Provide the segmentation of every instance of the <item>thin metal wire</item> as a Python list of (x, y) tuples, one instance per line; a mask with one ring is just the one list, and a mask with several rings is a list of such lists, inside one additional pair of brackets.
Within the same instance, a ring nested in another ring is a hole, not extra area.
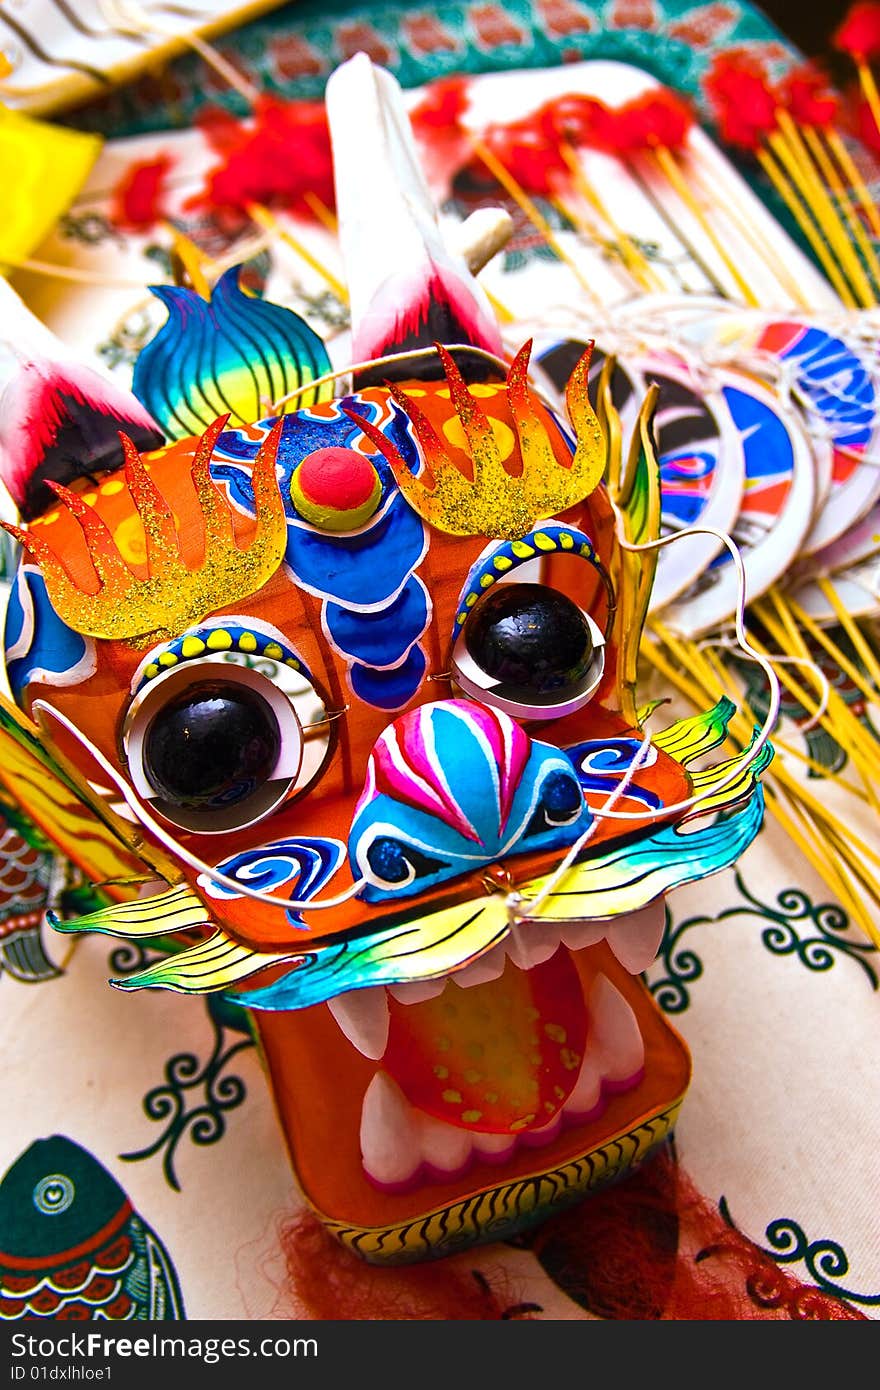
[(154, 835), (162, 845), (189, 867), (218, 885), (236, 893), (284, 911), (309, 909), (314, 910), (338, 907), (353, 897), (368, 883), (365, 878), (358, 879), (347, 889), (333, 898), (324, 900), (310, 899), (305, 900), (285, 899), (252, 888), (242, 881), (227, 875), (218, 868), (210, 865), (186, 848), (155, 819), (132, 788), (92, 742), (67, 716), (46, 701), (36, 700), (31, 711), (39, 727), (46, 733), (45, 715), (62, 725), (91, 756), (116, 788), (140, 824)]
[(601, 806), (590, 808), (594, 818), (533, 899), (524, 904), (519, 894), (509, 894), (506, 901), (510, 926), (529, 920), (542, 920), (536, 913), (572, 867), (584, 847), (596, 832), (601, 819), (644, 820), (657, 819), (697, 808), (704, 801), (715, 798), (719, 792), (742, 776), (743, 771), (757, 759), (776, 725), (781, 699), (781, 686), (770, 661), (752, 647), (745, 632), (746, 578), (741, 553), (730, 536), (714, 528), (691, 527), (659, 540), (632, 545), (622, 533), (623, 518), (618, 512), (616, 524), (618, 543), (633, 554), (661, 548), (692, 534), (712, 534), (726, 545), (736, 567), (738, 586), (738, 601), (735, 616), (735, 627), (738, 644), (747, 657), (762, 667), (770, 685), (770, 698), (767, 716), (745, 759), (738, 760), (729, 773), (705, 793), (652, 811), (617, 812), (612, 808), (625, 793), (639, 768), (643, 766), (651, 746), (651, 735), (646, 735), (629, 764), (623, 777)]

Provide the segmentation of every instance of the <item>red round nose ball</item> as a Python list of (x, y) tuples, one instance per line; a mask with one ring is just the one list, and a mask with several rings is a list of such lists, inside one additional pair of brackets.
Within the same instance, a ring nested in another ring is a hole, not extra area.
[(340, 532), (355, 529), (364, 524), (376, 511), (380, 503), (382, 490), (379, 476), (373, 464), (359, 452), (343, 447), (323, 447), (307, 455), (295, 469), (291, 483), (291, 497), (300, 515), (321, 530)]

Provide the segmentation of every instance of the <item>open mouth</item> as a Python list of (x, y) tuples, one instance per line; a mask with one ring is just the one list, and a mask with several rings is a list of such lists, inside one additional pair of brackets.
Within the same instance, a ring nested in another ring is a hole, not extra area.
[(378, 1064), (364, 1092), (359, 1125), (361, 1159), (366, 1177), (385, 1191), (400, 1192), (426, 1181), (441, 1181), (460, 1176), (475, 1163), (504, 1164), (520, 1149), (541, 1147), (557, 1139), (565, 1128), (599, 1118), (610, 1096), (635, 1088), (644, 1074), (645, 1044), (634, 1009), (598, 962), (592, 948), (605, 939), (612, 955), (631, 976), (641, 973), (657, 955), (666, 916), (659, 900), (642, 910), (608, 922), (525, 923), (514, 928), (505, 940), (475, 962), (438, 979), (345, 992), (327, 1003), (341, 1032), (363, 1057)]
[(373, 1264), (395, 1264), (453, 1253), (475, 1242), (502, 1240), (563, 1209), (642, 1162), (671, 1131), (690, 1078), (688, 1049), (654, 1002), (639, 973), (655, 956), (665, 917), (662, 899), (627, 921), (541, 923), (526, 948), (528, 923), (484, 956), (435, 980), (349, 991), (328, 1002), (289, 1011), (255, 1011), (253, 1018), (301, 1191), (339, 1240)]

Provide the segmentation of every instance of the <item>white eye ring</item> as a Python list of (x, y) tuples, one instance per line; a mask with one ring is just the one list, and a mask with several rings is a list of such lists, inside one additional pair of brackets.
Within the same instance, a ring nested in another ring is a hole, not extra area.
[(504, 695), (505, 682), (487, 674), (470, 654), (465, 640), (464, 625), (454, 645), (451, 660), (453, 680), (465, 694), (483, 703), (494, 707), (513, 717), (524, 720), (548, 720), (561, 718), (582, 708), (592, 697), (602, 680), (605, 668), (605, 636), (591, 616), (581, 610), (588, 627), (593, 647), (593, 654), (588, 668), (575, 687), (566, 691), (561, 699), (559, 692), (549, 692), (544, 695), (535, 694), (527, 702)]
[(32, 1196), (34, 1206), (43, 1214), (49, 1216), (62, 1213), (70, 1207), (75, 1197), (75, 1187), (70, 1178), (63, 1174), (51, 1174), (41, 1179), (34, 1189)]
[[(303, 761), (304, 740), (302, 727), (290, 700), (270, 678), (250, 668), (227, 663), (221, 655), (184, 663), (153, 679), (138, 693), (128, 710), (123, 730), (123, 745), (132, 785), (141, 798), (166, 820), (181, 829), (204, 834), (230, 833), (243, 830), (263, 819), (283, 802), (297, 783)], [(226, 808), (198, 808), (178, 806), (158, 795), (145, 770), (144, 745), (153, 720), (168, 701), (181, 691), (198, 684), (199, 678), (207, 676), (212, 681), (243, 685), (258, 695), (269, 707), (277, 720), (281, 738), (280, 752), (270, 777), (246, 798)]]

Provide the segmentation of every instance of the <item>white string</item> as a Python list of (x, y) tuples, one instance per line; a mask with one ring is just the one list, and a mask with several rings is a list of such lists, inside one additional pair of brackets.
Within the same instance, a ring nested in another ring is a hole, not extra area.
[[(774, 666), (785, 665), (801, 666), (815, 679), (821, 690), (820, 704), (816, 712), (806, 723), (799, 725), (801, 732), (809, 732), (816, 728), (827, 712), (830, 701), (831, 689), (830, 681), (817, 663), (807, 658), (774, 654), (767, 658)], [(739, 651), (738, 644), (731, 641), (729, 637), (720, 636), (699, 642), (696, 647), (698, 651), (715, 648), (731, 651)]]
[[(374, 368), (409, 360), (418, 360), (439, 355), (435, 346), (421, 348), (387, 355), (365, 361), (360, 361), (330, 371), (308, 382), (274, 401), (271, 408), (275, 410), (300, 396), (308, 393), (325, 384), (331, 383), (342, 377)], [(448, 352), (465, 351), (495, 365), (506, 379), (511, 364), (488, 350), (464, 343), (454, 343), (447, 345)]]
[(652, 745), (652, 737), (649, 732), (644, 738), (621, 779), (614, 787), (601, 808), (592, 811), (594, 818), (576, 842), (571, 846), (563, 859), (543, 885), (539, 892), (529, 901), (524, 902), (520, 894), (514, 892), (508, 895), (506, 901), (510, 927), (535, 917), (538, 910), (553, 892), (572, 866), (582, 850), (598, 829), (601, 817), (611, 815), (613, 805), (625, 795), (636, 773), (644, 764)]
[(167, 831), (150, 813), (137, 795), (95, 745), (60, 711), (46, 701), (36, 699), (31, 710), (42, 732), (47, 732), (43, 716), (48, 715), (62, 725), (91, 756), (117, 789), (140, 824), (147, 829), (173, 854), (198, 873), (204, 875), (219, 886), (232, 890), (237, 894), (285, 911), (294, 910), (335, 908), (349, 900), (366, 885), (367, 879), (359, 878), (343, 892), (330, 899), (309, 899), (305, 900), (281, 899), (270, 893), (258, 890), (210, 865), (187, 849)]
[(762, 667), (771, 686), (768, 714), (746, 758), (738, 761), (727, 775), (705, 792), (681, 802), (663, 806), (654, 811), (628, 813), (615, 811), (611, 808), (625, 793), (638, 769), (643, 765), (651, 746), (651, 734), (645, 736), (621, 779), (601, 807), (590, 807), (594, 819), (532, 900), (524, 905), (519, 894), (509, 894), (506, 903), (510, 925), (534, 919), (537, 910), (556, 888), (596, 830), (601, 819), (625, 819), (636, 820), (657, 819), (697, 807), (703, 802), (714, 798), (756, 760), (776, 725), (781, 699), (780, 683), (769, 660), (751, 646), (745, 633), (746, 579), (741, 553), (729, 535), (711, 527), (691, 527), (654, 541), (631, 545), (622, 534), (623, 517), (617, 511), (616, 532), (619, 545), (633, 554), (662, 548), (688, 535), (710, 534), (722, 540), (731, 555), (737, 572), (738, 598), (735, 620), (737, 643), (746, 656)]
[[(623, 519), (618, 512), (616, 524), (617, 543), (633, 554), (662, 548), (692, 534), (710, 534), (720, 540), (729, 550), (737, 573), (738, 601), (735, 617), (735, 630), (740, 649), (763, 669), (770, 685), (770, 698), (767, 716), (745, 759), (739, 759), (729, 772), (707, 792), (658, 808), (632, 812), (614, 811), (613, 806), (623, 797), (651, 748), (651, 734), (646, 735), (623, 775), (601, 806), (590, 807), (593, 820), (569, 851), (532, 904), (526, 905), (533, 911), (555, 887), (603, 819), (652, 821), (697, 808), (740, 777), (759, 755), (776, 725), (782, 692), (771, 662), (751, 646), (745, 633), (746, 579), (741, 553), (729, 535), (711, 527), (690, 527), (656, 540), (634, 545), (627, 541), (621, 530)], [(165, 830), (103, 754), (64, 714), (46, 701), (37, 700), (31, 708), (38, 725), (46, 733), (45, 715), (57, 721), (84, 747), (116, 788), (138, 821), (180, 860), (215, 883), (238, 894), (283, 910), (313, 910), (336, 907), (350, 899), (369, 883), (363, 876), (342, 893), (330, 899), (284, 900), (251, 887), (201, 860)], [(521, 919), (523, 915), (518, 894), (508, 897), (509, 913)]]

